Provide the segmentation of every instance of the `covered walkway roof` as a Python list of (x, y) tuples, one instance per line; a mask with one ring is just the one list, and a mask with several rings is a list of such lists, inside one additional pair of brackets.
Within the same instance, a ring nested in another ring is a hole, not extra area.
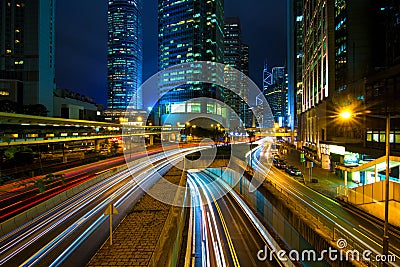
[(0, 112), (0, 124), (11, 124), (34, 125), (45, 125), (66, 126), (101, 127), (121, 127), (121, 125), (119, 124), (104, 122), (83, 120), (79, 120), (58, 118), (51, 117), (35, 116), (23, 114), (19, 114), (11, 113)]
[[(354, 167), (337, 166), (338, 169), (349, 172), (367, 171), (371, 172), (375, 172), (375, 165), (376, 167), (378, 172), (383, 171), (386, 169), (386, 156), (384, 156), (370, 162)], [(389, 161), (389, 168), (393, 168), (395, 167), (400, 166), (400, 157), (396, 156), (390, 156)]]

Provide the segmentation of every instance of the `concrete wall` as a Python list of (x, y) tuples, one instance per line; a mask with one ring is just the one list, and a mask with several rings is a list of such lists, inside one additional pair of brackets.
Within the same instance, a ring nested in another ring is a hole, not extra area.
[[(384, 218), (384, 203), (386, 194), (385, 193), (385, 181), (381, 181), (375, 183), (362, 186), (349, 190), (348, 195), (348, 202), (355, 205), (369, 213), (383, 220)], [(389, 187), (389, 222), (394, 225), (400, 226), (400, 217), (395, 215), (400, 214), (400, 183), (390, 182)]]

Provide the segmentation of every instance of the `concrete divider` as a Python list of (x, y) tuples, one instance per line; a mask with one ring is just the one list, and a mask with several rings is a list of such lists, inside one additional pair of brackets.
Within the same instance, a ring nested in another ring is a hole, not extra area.
[(185, 219), (188, 213), (188, 208), (185, 208), (183, 204), (187, 202), (190, 198), (188, 189), (186, 187), (186, 173), (184, 172), (180, 181), (179, 186), (174, 199), (175, 206), (171, 206), (169, 213), (163, 228), (162, 233), (158, 241), (155, 249), (149, 263), (149, 266), (178, 266), (182, 242), (183, 231), (185, 227), (186, 220)]

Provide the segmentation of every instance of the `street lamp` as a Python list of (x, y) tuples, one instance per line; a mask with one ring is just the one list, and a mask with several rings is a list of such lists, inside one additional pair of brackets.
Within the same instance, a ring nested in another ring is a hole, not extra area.
[(354, 115), (349, 111), (342, 111), (344, 112), (340, 113), (340, 117), (345, 120), (349, 119)]
[[(385, 175), (385, 201), (384, 212), (385, 216), (384, 219), (384, 223), (383, 246), (382, 244), (383, 250), (383, 254), (381, 255), (388, 256), (389, 246), (388, 226), (389, 222), (389, 189), (390, 181), (389, 176), (390, 152), (390, 119), (391, 117), (389, 113), (386, 113), (386, 116), (368, 115), (371, 117), (382, 118), (386, 118), (385, 145), (386, 150), (385, 155), (386, 162)], [(342, 111), (339, 115), (342, 119), (347, 120), (359, 113), (353, 113), (349, 111)]]

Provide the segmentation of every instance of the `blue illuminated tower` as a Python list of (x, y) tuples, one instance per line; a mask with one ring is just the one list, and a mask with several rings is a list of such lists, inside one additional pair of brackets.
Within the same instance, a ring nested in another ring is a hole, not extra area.
[(142, 82), (142, 60), (143, 56), (142, 43), (143, 38), (142, 25), (142, 0), (108, 0), (108, 54), (107, 58), (108, 74), (108, 109), (112, 111), (130, 109), (142, 109), (142, 92), (139, 90)]

